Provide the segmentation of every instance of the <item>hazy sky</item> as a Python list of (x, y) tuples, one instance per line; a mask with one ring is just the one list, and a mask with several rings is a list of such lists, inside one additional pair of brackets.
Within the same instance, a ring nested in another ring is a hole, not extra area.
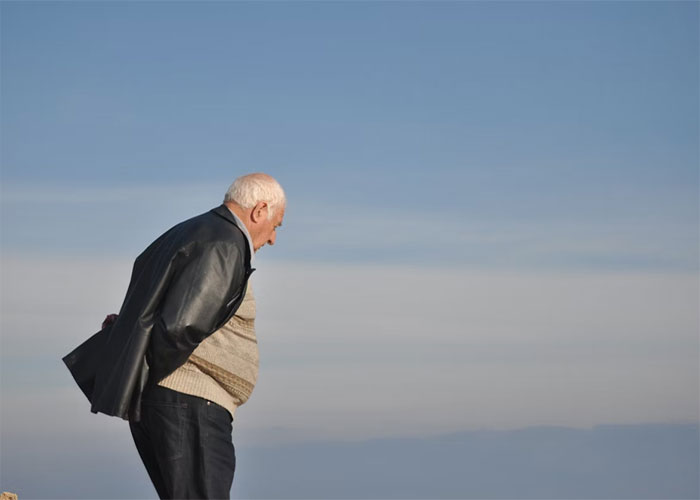
[(235, 431), (255, 443), (392, 436), (418, 436), (478, 428), (513, 428), (544, 424), (580, 426), (615, 423), (698, 421), (698, 2), (2, 2), (2, 433), (9, 437), (39, 430), (39, 437), (123, 435), (121, 422), (93, 414), (59, 359), (98, 328), (105, 314), (119, 310), (134, 256), (167, 227), (219, 204), (229, 183), (240, 174), (261, 170), (278, 177), (288, 194), (287, 218), (275, 246), (259, 252), (253, 282), (257, 300), (262, 373), (252, 399), (237, 415)]

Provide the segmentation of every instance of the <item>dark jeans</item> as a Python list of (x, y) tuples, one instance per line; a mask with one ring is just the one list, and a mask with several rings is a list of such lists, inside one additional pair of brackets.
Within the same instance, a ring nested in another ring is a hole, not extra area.
[(232, 419), (230, 413), (222, 407), (204, 399), (157, 386), (148, 386), (143, 395), (141, 421), (130, 424), (131, 432), (138, 451), (158, 494), (161, 499), (216, 499), (229, 498), (235, 467), (235, 453), (232, 441)]

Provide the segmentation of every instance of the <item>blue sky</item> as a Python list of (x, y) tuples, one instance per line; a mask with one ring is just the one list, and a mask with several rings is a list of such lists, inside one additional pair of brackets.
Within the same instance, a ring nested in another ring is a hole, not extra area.
[(133, 258), (156, 236), (177, 222), (219, 204), (229, 183), (240, 174), (262, 170), (280, 179), (290, 203), (276, 246), (259, 252), (255, 277), (261, 357), (261, 379), (249, 404), (241, 408), (235, 433), (252, 445), (273, 446), (294, 442), (428, 436), (477, 429), (514, 429), (537, 425), (561, 425), (583, 428), (603, 424), (681, 423), (698, 422), (698, 266), (699, 6), (697, 2), (1, 2), (1, 189), (3, 439), (21, 443), (46, 401), (57, 408), (54, 422), (41, 430), (60, 448), (62, 439), (78, 439), (86, 452), (92, 439), (126, 440), (119, 422), (87, 414), (86, 403), (58, 360), (120, 306)]
[[(300, 213), (339, 209), (345, 214), (364, 206), (393, 220), (427, 213), (464, 233), (469, 223), (557, 233), (551, 226), (593, 239), (625, 227), (627, 247), (638, 247), (658, 230), (654, 248), (632, 255), (612, 251), (607, 255), (564, 254), (522, 258), (520, 266), (697, 268), (698, 60), (696, 3), (627, 2), (575, 3), (390, 2), (194, 3), (187, 2), (3, 3), (3, 191), (14, 213), (13, 194), (26, 192), (40, 210), (32, 193), (41, 188), (58, 194), (111, 189), (206, 185), (214, 198), (240, 171), (265, 170), (281, 179)], [(49, 246), (74, 252), (91, 243), (76, 233), (65, 239), (23, 235), (21, 227), (39, 214), (18, 210), (26, 215), (5, 218), (5, 247), (26, 249)], [(318, 247), (309, 258), (427, 262), (430, 251), (393, 245), (384, 252), (370, 244), (364, 253)], [(443, 245), (450, 263), (485, 265), (499, 249), (470, 250), (458, 242)], [(296, 240), (290, 250), (296, 259), (310, 254)], [(118, 207), (107, 207), (94, 218), (109, 217)], [(153, 231), (178, 221), (178, 213)], [(75, 213), (56, 214), (59, 219), (75, 217)], [(110, 217), (110, 227), (123, 227)]]

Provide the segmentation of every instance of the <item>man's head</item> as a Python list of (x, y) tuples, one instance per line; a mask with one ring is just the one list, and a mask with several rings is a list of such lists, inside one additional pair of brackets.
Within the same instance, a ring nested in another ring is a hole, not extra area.
[(234, 212), (244, 223), (251, 237), (255, 251), (267, 244), (274, 244), (276, 237), (276, 228), (282, 225), (286, 204), (286, 199), (284, 191), (277, 181), (269, 175), (261, 173), (255, 173), (242, 176), (235, 180), (226, 193), (223, 203)]

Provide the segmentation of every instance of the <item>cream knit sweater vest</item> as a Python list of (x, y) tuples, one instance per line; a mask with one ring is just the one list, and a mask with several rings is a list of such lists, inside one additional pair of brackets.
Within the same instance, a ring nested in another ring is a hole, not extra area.
[(243, 301), (233, 317), (225, 325), (208, 337), (198, 346), (185, 363), (171, 374), (157, 384), (180, 392), (200, 397), (216, 403), (225, 408), (234, 416), (235, 409), (247, 401), (251, 394), (257, 380), (258, 373), (259, 357), (254, 325), (256, 309), (252, 288), (249, 282)]

